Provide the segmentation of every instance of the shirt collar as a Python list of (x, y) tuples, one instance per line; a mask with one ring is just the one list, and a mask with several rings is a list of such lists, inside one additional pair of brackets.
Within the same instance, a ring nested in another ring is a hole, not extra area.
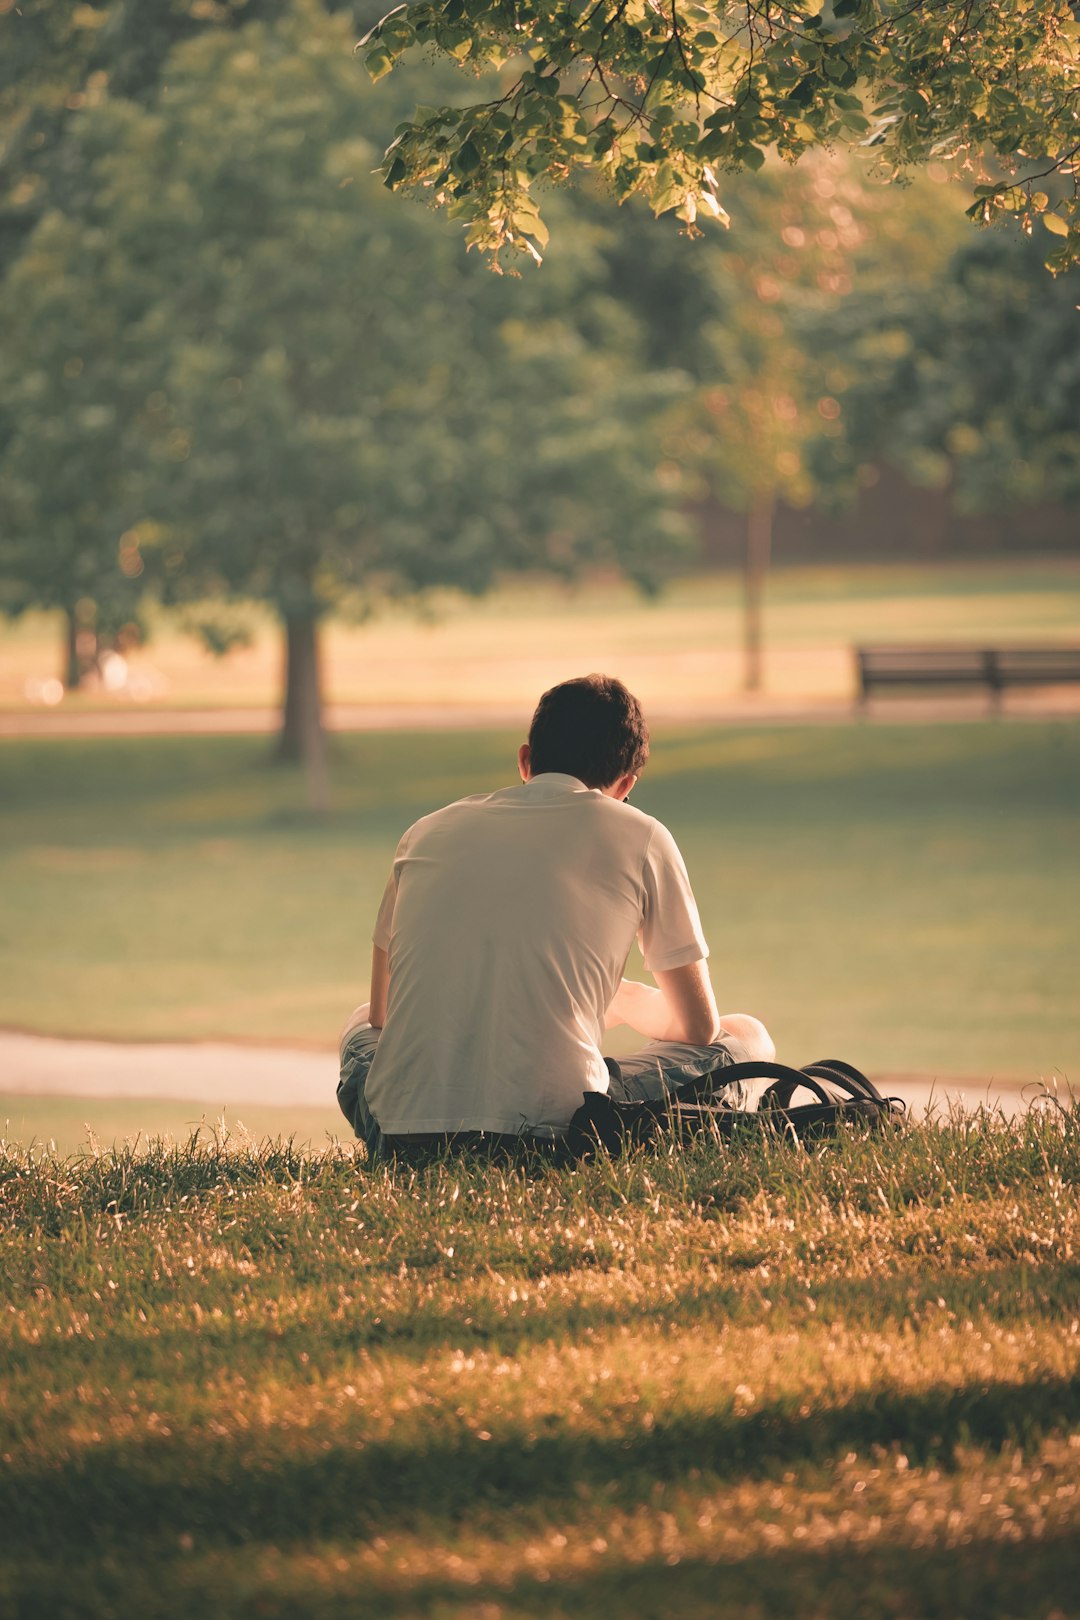
[(542, 792), (550, 792), (551, 794), (600, 792), (600, 790), (587, 787), (581, 780), (569, 774), (556, 772), (543, 772), (521, 785), (531, 793)]

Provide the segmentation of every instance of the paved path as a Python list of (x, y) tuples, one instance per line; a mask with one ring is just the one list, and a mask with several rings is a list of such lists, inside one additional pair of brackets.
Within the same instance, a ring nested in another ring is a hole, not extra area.
[[(845, 697), (691, 693), (675, 709), (651, 703), (648, 716), (653, 727), (681, 724), (833, 724), (861, 720), (923, 724), (929, 721), (983, 720), (992, 717), (1012, 720), (1074, 717), (1080, 714), (1080, 687), (1011, 693), (1000, 716), (993, 714), (983, 694), (925, 700), (894, 697), (873, 701), (864, 712)], [(119, 703), (112, 707), (68, 707), (0, 710), (0, 737), (63, 737), (231, 734), (268, 734), (280, 728), (280, 710), (275, 707), (249, 707), (177, 709)], [(519, 728), (529, 718), (522, 706), (496, 702), (481, 705), (449, 704), (329, 704), (326, 711), (327, 729), (339, 732), (458, 729)]]
[(255, 1047), (225, 1043), (115, 1043), (85, 1040), (68, 1040), (17, 1033), (0, 1033), (0, 1093), (92, 1097), (173, 1099), (229, 1107), (259, 1103), (276, 1106), (333, 1106), (338, 1067), (335, 1053), (278, 1047)]
[[(334, 1052), (211, 1043), (127, 1044), (50, 1038), (19, 1033), (0, 1033), (0, 1093), (20, 1095), (171, 1099), (233, 1110), (254, 1104), (333, 1107), (338, 1064)], [(1011, 1118), (1039, 1088), (1003, 1082), (907, 1075), (874, 1076), (883, 1091), (906, 1098), (914, 1115), (922, 1116), (929, 1107), (943, 1113), (954, 1103), (969, 1111), (984, 1102), (1000, 1108)]]

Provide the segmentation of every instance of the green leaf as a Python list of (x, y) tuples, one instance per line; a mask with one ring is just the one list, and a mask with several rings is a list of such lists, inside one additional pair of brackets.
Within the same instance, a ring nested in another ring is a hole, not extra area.
[(1056, 213), (1048, 212), (1041, 215), (1043, 226), (1054, 235), (1068, 237), (1069, 233), (1069, 224)]
[(365, 67), (372, 81), (377, 82), (392, 70), (394, 64), (394, 60), (390, 52), (384, 47), (379, 45), (369, 52), (365, 60)]
[(541, 246), (546, 246), (549, 240), (549, 232), (532, 204), (516, 207), (512, 217), (514, 229), (524, 235), (534, 236)]
[(726, 130), (715, 130), (703, 140), (698, 143), (695, 149), (695, 155), (703, 161), (709, 161), (725, 157), (730, 151), (733, 138), (732, 133)]
[(670, 164), (664, 163), (659, 167), (649, 200), (654, 212), (658, 216), (683, 202), (686, 194), (686, 187), (678, 181), (673, 172)]
[(471, 139), (467, 139), (460, 147), (451, 164), (452, 170), (459, 175), (468, 176), (477, 172), (481, 166), (482, 159), (479, 151)]
[(397, 51), (407, 48), (415, 38), (415, 31), (412, 25), (403, 14), (398, 13), (385, 20), (379, 34), (379, 40)]
[(444, 27), (437, 30), (436, 39), (439, 48), (459, 62), (463, 62), (469, 55), (472, 49), (473, 37), (467, 30), (460, 27)]

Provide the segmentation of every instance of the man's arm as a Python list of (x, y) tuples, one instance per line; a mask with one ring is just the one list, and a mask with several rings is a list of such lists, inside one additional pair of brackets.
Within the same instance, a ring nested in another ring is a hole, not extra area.
[(678, 1041), (694, 1045), (707, 1045), (714, 1042), (720, 1032), (720, 1020), (706, 962), (701, 959), (683, 966), (655, 972), (658, 989), (623, 978), (606, 1015), (607, 1027), (625, 1023), (647, 1038)]
[(389, 961), (387, 951), (376, 945), (372, 952), (371, 981), (368, 1021), (375, 1028), (382, 1028), (385, 1022), (387, 998), (389, 982)]

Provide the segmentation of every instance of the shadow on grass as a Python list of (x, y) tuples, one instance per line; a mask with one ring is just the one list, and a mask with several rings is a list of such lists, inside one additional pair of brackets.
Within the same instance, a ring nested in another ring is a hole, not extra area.
[(721, 1564), (692, 1560), (672, 1566), (662, 1561), (606, 1569), (566, 1580), (519, 1580), (507, 1591), (491, 1585), (465, 1590), (445, 1582), (416, 1584), (407, 1594), (373, 1593), (373, 1612), (387, 1617), (450, 1612), (458, 1605), (480, 1615), (486, 1602), (506, 1616), (633, 1616), (637, 1620), (714, 1620), (728, 1614), (749, 1620), (757, 1616), (864, 1616), (873, 1620), (917, 1614), (924, 1620), (960, 1620), (964, 1617), (1032, 1617), (1048, 1613), (1056, 1602), (1075, 1606), (1078, 1560), (1076, 1546), (1063, 1536), (1025, 1545), (981, 1540), (962, 1547), (922, 1549), (879, 1543), (847, 1545), (841, 1550), (767, 1553)]
[(353, 1414), (343, 1413), (334, 1439), (279, 1430), (213, 1440), (204, 1434), (96, 1445), (62, 1468), (7, 1467), (0, 1485), (0, 1517), (9, 1545), (47, 1552), (62, 1525), (65, 1547), (117, 1547), (183, 1528), (220, 1545), (262, 1540), (281, 1545), (385, 1533), (401, 1525), (455, 1523), (465, 1516), (529, 1505), (558, 1509), (572, 1480), (575, 1489), (610, 1507), (646, 1502), (655, 1483), (680, 1481), (694, 1468), (705, 1482), (776, 1477), (781, 1471), (826, 1466), (850, 1451), (897, 1447), (916, 1465), (951, 1464), (963, 1447), (1026, 1449), (1080, 1424), (1080, 1378), (963, 1388), (937, 1387), (916, 1394), (882, 1390), (807, 1412), (778, 1401), (742, 1415), (730, 1408), (658, 1418), (651, 1430), (609, 1416), (601, 1433), (562, 1428), (543, 1434), (513, 1432), (485, 1440), (465, 1427), (424, 1440), (367, 1441)]
[(672, 1565), (657, 1559), (634, 1565), (608, 1562), (586, 1573), (561, 1577), (556, 1564), (546, 1580), (523, 1576), (506, 1584), (413, 1578), (406, 1567), (393, 1577), (365, 1568), (332, 1569), (343, 1548), (305, 1550), (300, 1567), (242, 1552), (226, 1563), (172, 1554), (146, 1560), (35, 1563), (19, 1569), (9, 1587), (11, 1620), (37, 1620), (43, 1613), (78, 1620), (139, 1616), (139, 1620), (238, 1619), (256, 1614), (266, 1620), (328, 1620), (466, 1616), (508, 1620), (518, 1617), (617, 1617), (621, 1620), (711, 1620), (730, 1615), (746, 1620), (827, 1616), (831, 1620), (882, 1620), (917, 1615), (923, 1620), (1042, 1620), (1052, 1614), (1075, 1616), (1080, 1561), (1075, 1536), (1061, 1533), (1026, 1541), (974, 1538), (959, 1546), (917, 1546), (870, 1538), (811, 1550), (772, 1550), (722, 1562), (691, 1559)]

